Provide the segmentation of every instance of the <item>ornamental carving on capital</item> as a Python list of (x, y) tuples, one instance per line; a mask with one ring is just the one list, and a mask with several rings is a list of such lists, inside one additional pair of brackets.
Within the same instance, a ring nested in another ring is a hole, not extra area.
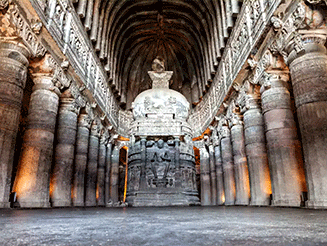
[(243, 124), (241, 112), (240, 114), (240, 108), (235, 104), (235, 100), (232, 100), (229, 105), (226, 113), (226, 117), (228, 120), (230, 128), (231, 127), (237, 125), (241, 125)]
[(0, 0), (0, 10), (3, 9), (7, 8), (9, 5), (9, 0)]

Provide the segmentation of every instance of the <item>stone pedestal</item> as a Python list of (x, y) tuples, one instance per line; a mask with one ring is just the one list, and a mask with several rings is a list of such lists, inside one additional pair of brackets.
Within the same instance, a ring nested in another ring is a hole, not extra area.
[(40, 62), (33, 65), (38, 73), (33, 74), (33, 80), (35, 84), (33, 90), (31, 97), (27, 122), (27, 127), (24, 134), (22, 150), (14, 186), (14, 189), (17, 193), (17, 199), (21, 207), (49, 207), (49, 191), (50, 171), (53, 158), (53, 151), (54, 137), (59, 101), (59, 89), (53, 85), (52, 77), (47, 76), (51, 71), (47, 57)]
[(247, 160), (245, 152), (245, 148), (244, 131), (243, 126), (241, 123), (232, 126), (231, 131), (232, 144), (233, 152), (233, 156), (235, 176), (236, 199), (235, 204), (238, 205), (248, 205), (250, 198), (250, 189), (248, 169)]
[(91, 207), (92, 206), (96, 206), (97, 204), (96, 196), (97, 182), (97, 170), (98, 166), (99, 144), (99, 127), (96, 123), (95, 121), (94, 121), (91, 127), (91, 131), (89, 139), (88, 155), (88, 159), (86, 177), (86, 181), (85, 188), (86, 186), (85, 195), (85, 206)]
[(249, 175), (250, 179), (251, 197), (251, 205), (262, 206), (269, 205), (270, 203), (271, 186), (266, 145), (264, 130), (264, 124), (261, 109), (257, 105), (248, 109), (244, 114), (244, 129), (245, 145), (248, 164)]
[(209, 154), (205, 146), (204, 146), (200, 148), (200, 168), (201, 174), (200, 172), (201, 186), (201, 205), (203, 206), (207, 206), (211, 205), (211, 191), (210, 172), (210, 159)]
[(272, 199), (271, 204), (275, 206), (301, 206), (301, 193), (304, 189), (305, 182), (302, 159), (301, 146), (297, 136), (297, 131), (291, 106), (290, 94), (287, 88), (288, 75), (283, 75), (283, 78), (278, 75), (271, 75), (270, 79), (261, 87), (262, 108), (265, 124), (268, 154), (272, 187)]
[(112, 152), (111, 170), (110, 185), (110, 196), (113, 203), (115, 203), (119, 201), (118, 187), (119, 183), (119, 155), (120, 149), (117, 147), (119, 146), (115, 146)]
[(90, 129), (90, 120), (87, 114), (80, 114), (78, 118), (78, 124), (76, 140), (75, 161), (74, 159), (75, 165), (74, 177), (73, 186), (73, 206), (84, 206), (85, 186), (85, 174), (87, 163), (88, 154), (89, 136), (90, 132), (89, 127)]
[(97, 205), (100, 206), (105, 206), (105, 182), (106, 162), (106, 139), (103, 135), (100, 139), (99, 150), (98, 166), (97, 181)]
[(290, 54), (288, 59), (292, 81), (294, 95), (301, 134), (304, 156), (309, 199), (307, 203), (308, 207), (313, 208), (327, 208), (327, 116), (327, 60), (326, 49), (324, 45), (326, 35), (326, 31), (317, 29), (314, 34), (313, 31), (302, 31), (303, 46), (304, 52), (297, 54), (294, 49)]
[(61, 95), (60, 101), (58, 122), (57, 133), (57, 140), (55, 149), (54, 168), (52, 180), (52, 191), (51, 198), (53, 207), (67, 207), (71, 206), (72, 196), (72, 181), (73, 173), (74, 151), (75, 147), (77, 126), (78, 106), (75, 102), (75, 99), (70, 97), (70, 93), (67, 91)]
[(223, 176), (223, 172), (221, 154), (220, 145), (216, 145), (214, 149), (215, 153), (215, 165), (216, 169), (217, 191), (217, 205), (223, 205), (225, 201), (224, 187)]
[(220, 144), (221, 150), (222, 161), (223, 171), (224, 182), (225, 200), (225, 205), (234, 205), (235, 201), (235, 183), (234, 174), (233, 157), (231, 141), (230, 135), (230, 131), (227, 126), (223, 126), (222, 129), (222, 136)]
[(213, 145), (209, 145), (209, 153), (210, 169), (211, 187), (211, 205), (217, 205), (217, 184), (216, 171), (215, 160), (214, 149)]
[(106, 166), (105, 183), (105, 204), (107, 205), (110, 200), (110, 182), (111, 164), (112, 147), (112, 143), (108, 143), (106, 147)]
[(12, 169), (15, 146), (20, 114), (23, 95), (23, 90), (25, 86), (26, 80), (28, 62), (27, 58), (29, 53), (26, 47), (19, 43), (6, 43), (0, 41), (0, 208), (9, 208), (9, 199), (11, 183)]

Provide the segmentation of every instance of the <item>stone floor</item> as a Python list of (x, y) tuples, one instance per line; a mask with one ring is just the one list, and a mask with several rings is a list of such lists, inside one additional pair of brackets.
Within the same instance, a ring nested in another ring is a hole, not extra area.
[(0, 245), (130, 245), (166, 245), (170, 246), (177, 245), (327, 245), (327, 211), (319, 210), (295, 209), (285, 208), (251, 207), (169, 207), (165, 208), (95, 208), (79, 209), (75, 208), (67, 209), (17, 210), (0, 210)]

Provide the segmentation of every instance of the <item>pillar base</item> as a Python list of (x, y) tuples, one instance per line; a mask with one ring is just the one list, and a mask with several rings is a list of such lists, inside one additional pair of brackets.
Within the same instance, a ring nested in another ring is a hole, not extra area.
[(0, 208), (10, 208), (10, 202), (0, 202)]
[(297, 200), (272, 200), (271, 202), (271, 206), (274, 206), (279, 207), (277, 206), (284, 207), (300, 207), (301, 205), (301, 200), (299, 199)]
[(224, 205), (227, 206), (232, 206), (236, 204), (233, 202), (225, 202)]
[(58, 200), (60, 201), (53, 201), (52, 203), (52, 207), (71, 207), (72, 205), (70, 201), (62, 201)]
[(82, 202), (80, 203), (73, 203), (73, 206), (76, 207), (84, 207), (84, 203)]
[(19, 202), (20, 207), (23, 208), (49, 208), (51, 207), (49, 202)]
[(249, 201), (237, 201), (236, 200), (235, 205), (242, 205), (246, 206), (249, 205)]
[(327, 202), (326, 200), (324, 201), (310, 200), (306, 202), (306, 207), (314, 209), (327, 209)]
[(259, 200), (255, 201), (251, 201), (250, 204), (252, 206), (268, 206), (270, 205), (270, 201), (268, 198), (267, 200), (261, 201)]

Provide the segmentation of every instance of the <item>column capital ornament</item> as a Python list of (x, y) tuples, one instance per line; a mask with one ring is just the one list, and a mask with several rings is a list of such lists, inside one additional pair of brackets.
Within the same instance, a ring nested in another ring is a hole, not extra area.
[[(327, 33), (326, 23), (323, 10), (318, 7), (313, 8), (307, 5), (303, 1), (295, 2), (291, 9), (294, 9), (282, 19), (278, 16), (274, 16), (270, 19), (276, 33), (275, 38), (268, 48), (274, 53), (279, 52), (283, 56), (286, 63), (289, 64), (296, 56), (304, 54), (307, 52), (317, 51), (309, 47), (306, 46), (311, 43), (319, 44), (323, 46), (326, 41)], [(317, 3), (322, 1), (306, 1), (309, 3)]]
[(229, 123), (229, 127), (231, 127), (237, 125), (243, 125), (243, 121), (242, 118), (243, 118), (240, 112), (240, 107), (237, 105), (236, 104), (234, 98), (230, 103), (227, 110), (226, 114), (226, 118), (227, 118)]
[(220, 139), (225, 138), (230, 136), (230, 131), (228, 121), (226, 115), (222, 115), (224, 114), (221, 115), (217, 117), (220, 117), (218, 124), (217, 131), (218, 129), (218, 135)]
[(240, 112), (243, 113), (248, 110), (251, 109), (260, 108), (259, 102), (260, 98), (260, 94), (259, 89), (258, 87), (251, 83), (247, 80), (243, 85), (240, 90), (237, 98), (235, 101), (236, 106), (239, 106), (240, 108)]
[(92, 121), (92, 120), (89, 116), (88, 114), (80, 114), (78, 120), (78, 126), (81, 127), (85, 127), (89, 129), (90, 129)]
[(9, 0), (0, 0), (0, 10), (7, 8), (9, 5)]

